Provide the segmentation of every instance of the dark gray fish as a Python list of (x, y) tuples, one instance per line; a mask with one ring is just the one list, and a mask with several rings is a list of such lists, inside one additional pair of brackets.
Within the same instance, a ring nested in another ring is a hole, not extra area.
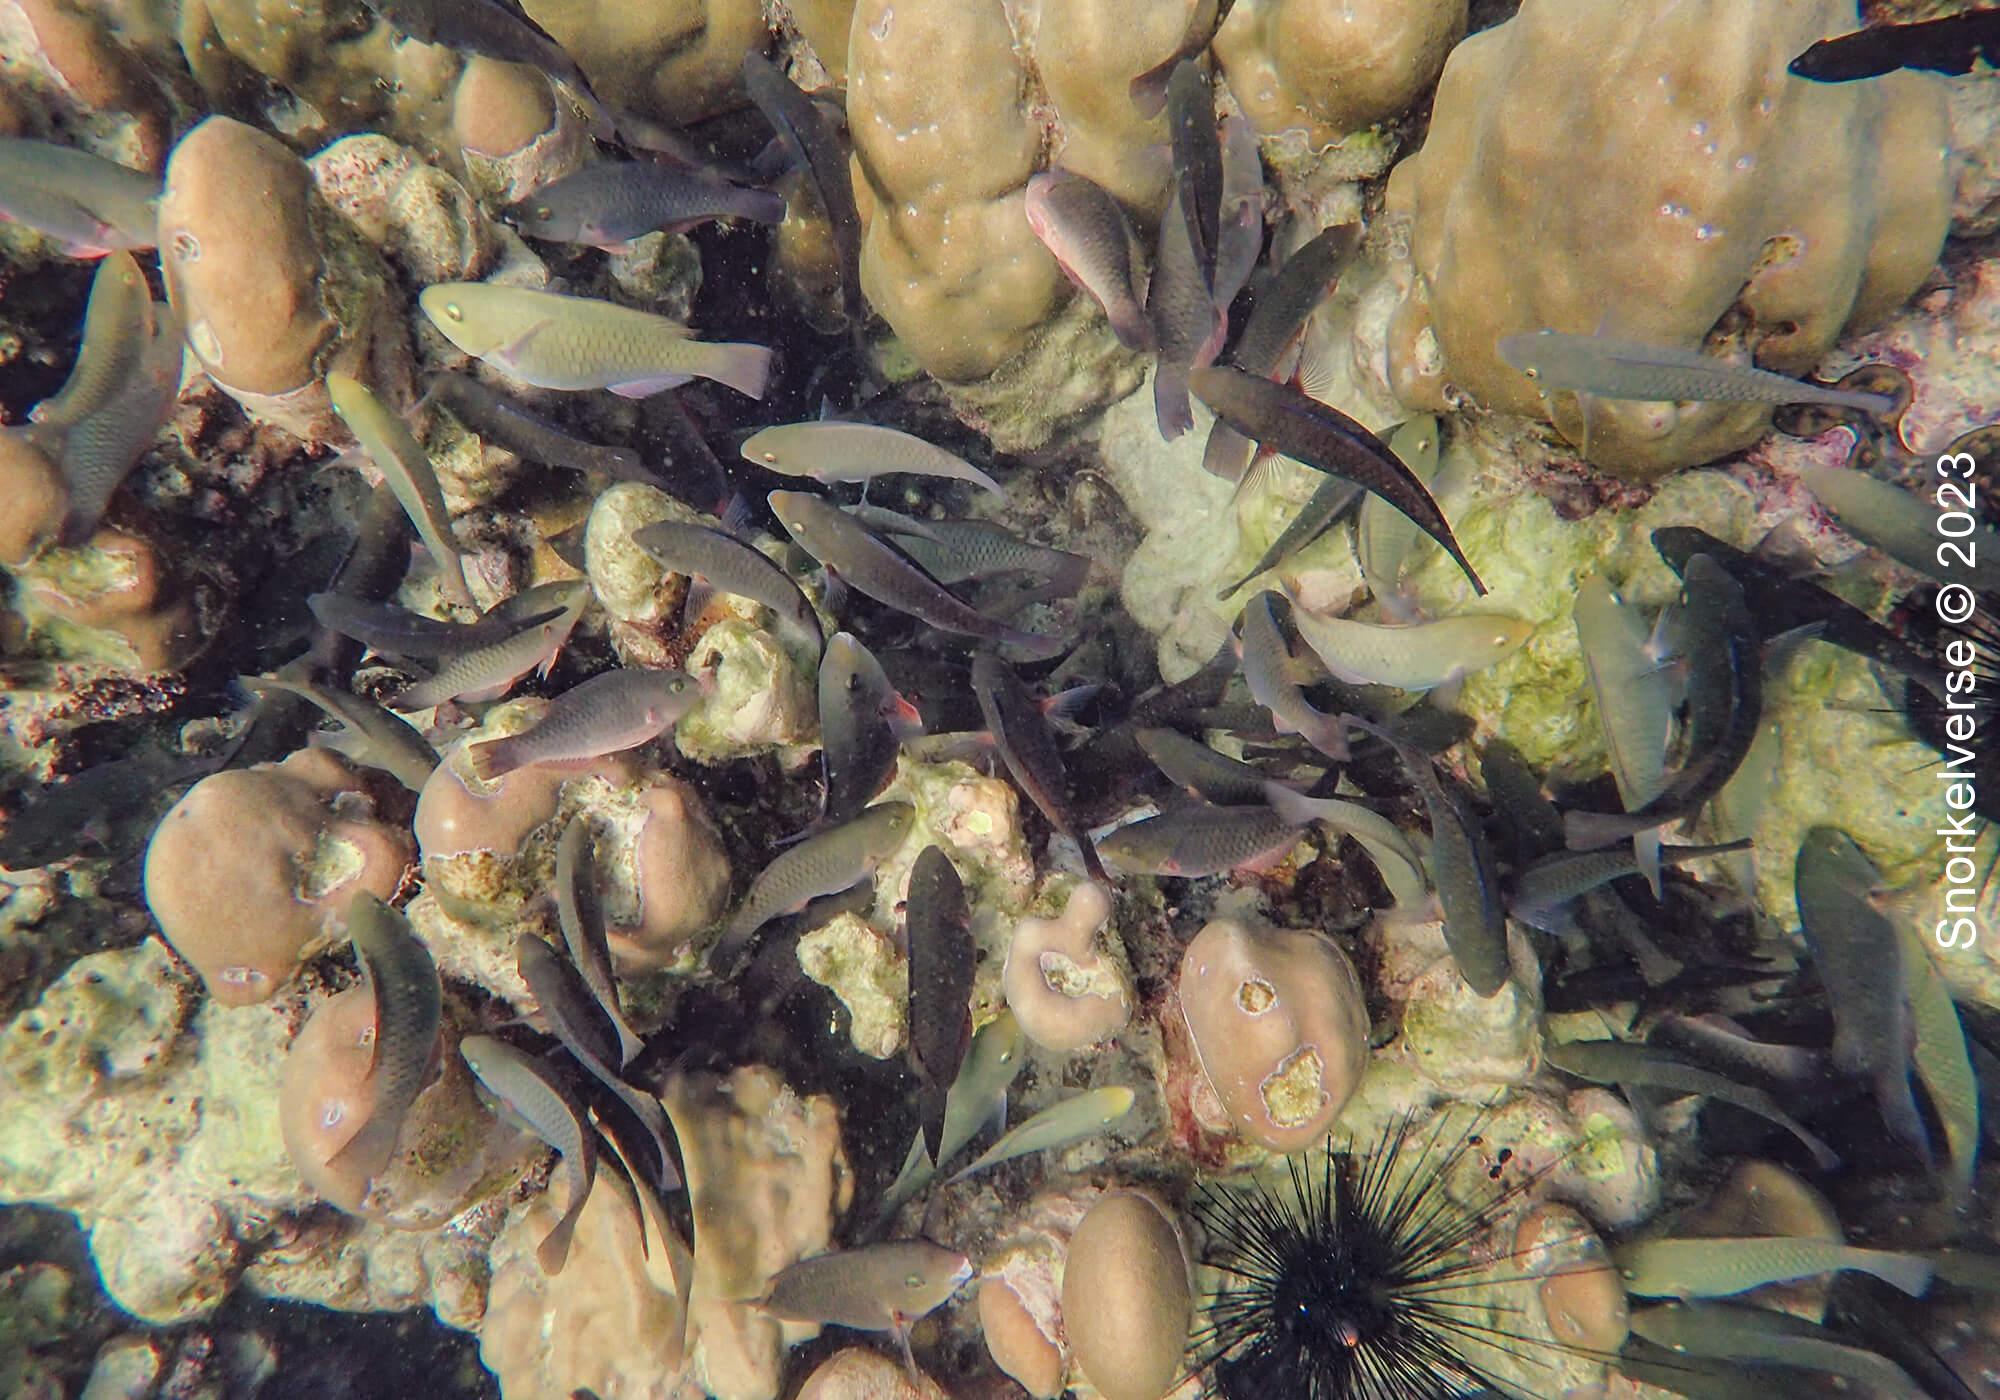
[(574, 437), (509, 396), (464, 371), (448, 371), (434, 381), (427, 397), (452, 414), (461, 424), (481, 438), (529, 460), (564, 469), (600, 473), (616, 480), (659, 484), (659, 475), (646, 467), (637, 453), (622, 448), (593, 444)]
[(497, 606), (472, 623), (439, 621), (389, 603), (366, 601), (335, 590), (308, 595), (305, 603), (322, 626), (363, 643), (371, 651), (395, 657), (434, 658), (464, 653), (555, 619), (568, 604), (536, 588), (536, 608), (523, 616), (518, 610)]
[(1449, 524), (1427, 488), (1380, 439), (1356, 421), (1288, 385), (1279, 384), (1227, 367), (1213, 365), (1194, 369), (1188, 379), (1189, 388), (1223, 420), (1263, 446), (1327, 474), (1342, 477), (1383, 498), (1447, 550), (1482, 597), (1487, 590), (1455, 541)]
[(561, 1272), (566, 1261), (574, 1228), (594, 1183), (596, 1162), (595, 1139), (584, 1107), (571, 1090), (545, 1061), (529, 1056), (502, 1040), (475, 1034), (460, 1041), (460, 1054), (475, 1076), (499, 1102), (561, 1156), (567, 1186), (564, 1213), (537, 1249), (537, 1263), (551, 1277)]
[(1193, 878), (1242, 869), (1261, 869), (1280, 861), (1302, 837), (1304, 828), (1268, 807), (1228, 807), (1188, 805), (1119, 827), (1097, 842), (1100, 855), (1107, 864), (1124, 873)]
[(670, 1141), (673, 1132), (659, 1099), (623, 1082), (614, 1066), (622, 1053), (616, 1027), (575, 966), (536, 933), (524, 932), (516, 940), (517, 969), (558, 1041), (585, 1070), (630, 1110), (650, 1137), (659, 1165), (659, 1178), (669, 1190), (680, 1188), (680, 1175)]
[[(1231, 359), (1233, 364), (1247, 373), (1270, 379), (1284, 367), (1287, 352), (1297, 343), (1309, 317), (1335, 285), (1339, 271), (1359, 241), (1360, 223), (1332, 225), (1296, 249), (1270, 281), (1258, 289)], [(1256, 444), (1225, 422), (1218, 420), (1212, 427), (1202, 462), (1206, 470), (1231, 482), (1240, 480), (1250, 464)]]
[(584, 102), (591, 119), (593, 135), (608, 141), (616, 137), (615, 123), (594, 92), (583, 71), (551, 35), (520, 10), (493, 0), (363, 0), (364, 4), (401, 33), (415, 40), (503, 61), (531, 66), (571, 87)]
[(594, 846), (589, 819), (580, 813), (571, 819), (558, 843), (554, 895), (559, 924), (569, 956), (610, 1023), (617, 1039), (617, 1063), (620, 1068), (630, 1065), (643, 1048), (643, 1041), (627, 1022), (620, 1005), (597, 882)]
[(1394, 732), (1352, 715), (1344, 721), (1371, 733), (1395, 750), (1425, 802), (1432, 828), (1430, 867), (1443, 917), (1445, 941), (1467, 984), (1481, 997), (1492, 997), (1506, 984), (1511, 970), (1504, 903), (1496, 861), (1482, 824), (1458, 785), (1441, 778), (1429, 757)]
[(738, 186), (715, 177), (646, 161), (593, 163), (538, 189), (502, 215), (525, 236), (612, 250), (658, 229), (681, 230), (714, 218), (733, 217), (768, 224), (782, 223), (786, 213), (783, 199), (769, 191)]
[(355, 762), (386, 771), (411, 792), (420, 792), (439, 761), (437, 753), (423, 734), (397, 715), (367, 699), (349, 691), (275, 677), (242, 677), (241, 684), (255, 694), (281, 690), (300, 696), (343, 725), (343, 733), (330, 737), (329, 746)]
[(1493, 739), (1480, 749), (1480, 774), (1499, 821), (1498, 826), (1508, 847), (1506, 853), (1514, 869), (1521, 870), (1542, 858), (1566, 848), (1561, 813), (1544, 793), (1541, 775), (1534, 771), (1518, 748), (1504, 739)]
[(1045, 659), (1059, 654), (1067, 644), (1062, 638), (1026, 632), (992, 621), (944, 589), (901, 553), (837, 507), (817, 497), (798, 492), (774, 491), (768, 497), (773, 510), (788, 532), (808, 553), (868, 597), (942, 630), (1015, 647), (1033, 659)]
[(696, 678), (682, 671), (624, 668), (594, 676), (557, 697), (539, 721), (520, 733), (472, 745), (466, 755), (477, 776), (489, 781), (528, 764), (588, 759), (637, 747), (661, 735), (702, 698), (704, 688)]
[(896, 769), (899, 743), (892, 715), (908, 712), (908, 705), (894, 691), (876, 658), (852, 635), (842, 631), (829, 640), (819, 671), (818, 686), (822, 764), (826, 791), (822, 822), (831, 827), (855, 819), (882, 789)]
[(345, 921), (363, 977), (375, 1003), (374, 1056), (370, 1076), (374, 1104), (368, 1120), (328, 1164), (358, 1167), (373, 1179), (389, 1165), (404, 1119), (430, 1074), (442, 1020), (442, 987), (436, 967), (427, 948), (400, 912), (363, 890), (352, 897)]
[(1180, 215), (1186, 220), (1188, 238), (1206, 289), (1214, 289), (1220, 236), (1219, 221), (1223, 182), (1221, 145), (1213, 95), (1203, 65), (1192, 57), (1175, 66), (1168, 83), (1167, 112)]
[(972, 663), (972, 687), (989, 732), (1012, 778), (1051, 825), (1078, 845), (1087, 871), (1098, 881), (1107, 878), (1089, 836), (1070, 814), (1070, 787), (1067, 768), (1040, 706), (1010, 669), (993, 654), (981, 652)]
[[(1718, 1301), (1674, 1302), (1632, 1312), (1631, 1325), (1634, 1334), (1681, 1355), (1726, 1361), (1754, 1374), (1767, 1374), (1771, 1367), (1845, 1379), (1858, 1385), (1860, 1393), (1889, 1400), (1925, 1400), (1927, 1393), (1894, 1361), (1857, 1345), (1848, 1335), (1797, 1316), (1762, 1307)], [(1844, 1393), (1851, 1388), (1827, 1379), (1828, 1393)]]
[(1811, 1152), (1821, 1170), (1836, 1170), (1841, 1162), (1837, 1154), (1822, 1140), (1785, 1112), (1768, 1093), (1689, 1063), (1657, 1047), (1642, 1044), (1602, 1040), (1568, 1042), (1550, 1046), (1544, 1054), (1549, 1064), (1571, 1075), (1600, 1084), (1626, 1084), (1684, 1095), (1703, 1095), (1734, 1105), (1784, 1128)]
[(1825, 1056), (1820, 1050), (1759, 1040), (1737, 1023), (1715, 1013), (1692, 1015), (1670, 1013), (1657, 1022), (1650, 1035), (1650, 1040), (1719, 1072), (1752, 1075), (1760, 1080), (1789, 1089), (1802, 1089), (1818, 1082), (1825, 1073)]
[(128, 837), (135, 851), (150, 833), (150, 824), (125, 825), (155, 800), (171, 795), (170, 791), (219, 767), (218, 759), (189, 757), (146, 747), (127, 757), (105, 762), (59, 780), (23, 809), (12, 814), (0, 832), (0, 870), (25, 871), (48, 865), (93, 845), (112, 855), (120, 855)]
[(1953, 75), (1969, 74), (1981, 59), (1991, 66), (2000, 66), (2000, 10), (1986, 8), (1926, 21), (1883, 24), (1816, 42), (1789, 63), (1789, 73), (1818, 82), (1837, 83), (1882, 76), (1900, 69), (1917, 69)]
[(856, 506), (849, 512), (867, 527), (890, 540), (938, 582), (948, 587), (963, 582), (988, 580), (1003, 575), (1021, 575), (1040, 581), (1039, 595), (1050, 597), (1074, 596), (1087, 578), (1091, 561), (1083, 555), (1036, 545), (989, 521), (969, 519), (918, 519), (875, 506)]
[(1156, 341), (1140, 300), (1136, 253), (1137, 237), (1121, 206), (1108, 192), (1084, 176), (1063, 170), (1051, 170), (1031, 176), (1025, 194), (1025, 216), (1034, 233), (1060, 264), (1071, 281), (1101, 306), (1118, 341), (1129, 350), (1145, 352), (1153, 349)]
[(1252, 806), (1263, 802), (1265, 785), (1272, 781), (1270, 775), (1251, 765), (1223, 755), (1207, 745), (1168, 727), (1143, 727), (1134, 732), (1140, 750), (1175, 785), (1219, 806)]
[[(1312, 495), (1245, 575), (1217, 590), (1216, 599), (1224, 600), (1241, 589), (1257, 576), (1277, 566), (1292, 555), (1310, 544), (1363, 500), (1367, 493), (1362, 487), (1343, 478), (1329, 475), (1322, 480)], [(1214, 426), (1216, 432), (1234, 432), (1219, 419)], [(1217, 441), (1212, 433), (1210, 443)]]
[(742, 76), (749, 95), (795, 160), (802, 165), (827, 217), (840, 267), (842, 299), (858, 351), (865, 348), (866, 310), (860, 279), (861, 229), (847, 153), (828, 116), (778, 68), (753, 49), (743, 57)]
[(1217, 258), (1212, 291), (1216, 304), (1227, 309), (1251, 278), (1263, 249), (1265, 186), (1258, 132), (1248, 118), (1239, 113), (1226, 120), (1221, 127), (1223, 173), (1219, 213)]
[[(1509, 913), (1534, 927), (1551, 931), (1554, 914), (1589, 891), (1626, 876), (1642, 873), (1637, 855), (1629, 846), (1615, 849), (1587, 851), (1559, 851), (1544, 857), (1517, 873)], [(1662, 864), (1672, 864), (1750, 849), (1751, 841), (1746, 838), (1721, 844), (1660, 847), (1659, 856)]]
[(184, 337), (180, 317), (167, 303), (153, 303), (151, 335), (131, 373), (98, 408), (63, 428), (55, 455), (68, 492), (68, 507), (60, 529), (59, 542), (66, 545), (82, 544), (96, 528), (112, 498), (165, 426), (177, 401), (183, 366)]
[(963, 883), (948, 856), (936, 845), (927, 847), (912, 866), (906, 902), (906, 937), (909, 965), (908, 1014), (911, 1056), (922, 1086), (918, 1100), (923, 1138), (933, 1163), (940, 1165), (947, 1094), (957, 1077), (973, 1035), (970, 1006), (977, 955)]
[(1835, 827), (1818, 826), (1807, 832), (1795, 862), (1795, 887), (1802, 930), (1834, 1018), (1833, 1059), (1839, 1070), (1868, 1080), (1888, 1128), (1930, 1168), (1932, 1151), (1911, 1086), (1911, 1050), (1916, 1032), (1907, 996), (1903, 960), (1909, 955), (1891, 920), (1869, 898), (1881, 882), (1880, 873), (1849, 835)]
[(1226, 332), (1225, 309), (1217, 307), (1182, 213), (1177, 191), (1160, 221), (1153, 275), (1147, 291), (1146, 309), (1157, 347), (1154, 393), (1157, 423), (1163, 437), (1171, 442), (1193, 426), (1193, 414), (1188, 398), (1191, 371), (1209, 365), (1221, 348)]
[(1680, 648), (1688, 660), (1687, 709), (1688, 760), (1653, 798), (1626, 815), (1570, 811), (1564, 820), (1572, 849), (1594, 849), (1670, 822), (1693, 816), (1729, 782), (1754, 742), (1762, 719), (1762, 664), (1757, 629), (1741, 586), (1713, 559), (1704, 554), (1691, 557), (1683, 568), (1683, 590), (1678, 619), (1683, 631)]
[(661, 521), (634, 531), (631, 538), (648, 556), (668, 570), (701, 580), (719, 591), (750, 599), (772, 610), (785, 632), (807, 645), (817, 659), (825, 646), (818, 617), (806, 596), (790, 576), (759, 551), (728, 534), (699, 525), (672, 521)]
[(813, 899), (850, 888), (866, 878), (901, 845), (915, 822), (915, 808), (907, 802), (884, 802), (868, 808), (854, 820), (821, 833), (779, 854), (754, 880), (741, 905), (710, 952), (710, 965), (725, 977), (738, 965), (758, 930), (773, 918), (800, 910)]

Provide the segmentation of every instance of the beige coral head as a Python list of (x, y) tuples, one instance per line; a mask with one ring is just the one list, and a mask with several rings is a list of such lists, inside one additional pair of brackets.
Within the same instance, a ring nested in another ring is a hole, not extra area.
[(1299, 131), (1314, 149), (1401, 114), (1428, 90), (1467, 25), (1468, 0), (1349, 0), (1341, 5), (1319, 0), (1238, 0), (1215, 37), (1214, 46), (1235, 99), (1263, 136)]
[(1187, 1257), (1176, 1224), (1149, 1196), (1114, 1190), (1094, 1203), (1071, 1236), (1064, 1268), (1062, 1292), (1064, 1325), (1078, 1367), (1107, 1400), (1161, 1400), (1177, 1378), (1194, 1312)]
[(1177, 985), (1183, 1016), (1203, 1071), (1236, 1128), (1272, 1152), (1295, 1152), (1321, 1140), (1359, 1083), (1367, 1063), (1369, 1019), (1361, 984), (1345, 953), (1320, 933), (1252, 928), (1228, 919), (1207, 924), (1185, 950)]
[(144, 884), (147, 903), (166, 940), (200, 974), (212, 997), (228, 1006), (268, 1000), (328, 935), (329, 920), (344, 917), (350, 902), (362, 890), (388, 900), (400, 885), (412, 855), (408, 833), (398, 824), (379, 821), (355, 771), (325, 749), (298, 752), (279, 764), (213, 774), (195, 785), (169, 811), (152, 837), (146, 856)]
[(686, 946), (691, 936), (715, 923), (726, 910), (731, 878), (727, 853), (698, 793), (689, 785), (671, 777), (655, 776), (639, 795), (641, 814), (628, 848), (620, 852), (628, 864), (617, 878), (622, 885), (629, 876), (634, 915), (610, 931), (614, 950), (632, 965), (658, 964)]
[(1624, 1286), (1604, 1247), (1587, 1222), (1569, 1206), (1546, 1203), (1527, 1211), (1516, 1227), (1513, 1256), (1522, 1273), (1542, 1278), (1536, 1291), (1551, 1333), (1563, 1345), (1600, 1356), (1616, 1355), (1629, 1333), (1629, 1306)]
[(1112, 913), (1112, 898), (1102, 886), (1087, 881), (1073, 888), (1061, 917), (1051, 919), (1026, 917), (1016, 925), (1003, 974), (1003, 991), (1025, 1034), (1040, 1047), (1059, 1052), (1074, 1051), (1099, 1042), (1121, 1030), (1130, 1020), (1133, 998), (1129, 978), (1116, 960), (1097, 951), (1095, 941)]
[(0, 518), (0, 564), (12, 567), (25, 563), (55, 537), (69, 504), (69, 492), (55, 464), (32, 443), (28, 434), (20, 431), (0, 431), (0, 499), (8, 503)]
[(356, 986), (333, 996), (314, 1009), (286, 1054), (279, 1089), (279, 1126), (286, 1149), (304, 1182), (318, 1194), (349, 1213), (359, 1212), (376, 1165), (341, 1160), (340, 1155), (368, 1121), (374, 1109), (372, 1075), (377, 1017), (374, 997), (367, 986)]
[(1044, 1333), (1035, 1318), (1004, 1278), (990, 1277), (982, 1282), (977, 1292), (977, 1307), (984, 1341), (995, 1364), (1038, 1400), (1052, 1400), (1064, 1390), (1065, 1362), (1058, 1345)]

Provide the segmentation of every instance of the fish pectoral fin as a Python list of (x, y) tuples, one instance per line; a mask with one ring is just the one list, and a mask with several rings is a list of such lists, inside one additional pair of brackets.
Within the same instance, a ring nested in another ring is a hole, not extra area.
[(516, 338), (488, 352), (486, 356), (480, 357), (496, 360), (510, 369), (517, 369), (519, 357), (539, 334), (552, 323), (552, 318), (544, 318), (533, 323)]
[(685, 373), (667, 373), (652, 377), (608, 386), (611, 392), (621, 397), (633, 399), (646, 398), (687, 383), (694, 377)]

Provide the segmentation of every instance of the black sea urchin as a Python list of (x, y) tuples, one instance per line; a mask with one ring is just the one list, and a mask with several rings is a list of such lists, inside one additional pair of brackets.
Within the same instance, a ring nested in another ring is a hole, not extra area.
[(1450, 1197), (1443, 1184), (1468, 1153), (1482, 1144), (1475, 1129), (1453, 1137), (1441, 1128), (1418, 1130), (1408, 1118), (1390, 1126), (1370, 1153), (1329, 1151), (1319, 1172), (1293, 1156), (1290, 1192), (1231, 1186), (1206, 1187), (1192, 1207), (1210, 1238), (1203, 1260), (1229, 1279), (1212, 1300), (1196, 1343), (1201, 1366), (1227, 1400), (1444, 1400), (1487, 1392), (1517, 1393), (1467, 1355), (1474, 1348), (1497, 1348), (1517, 1355), (1552, 1344), (1491, 1326), (1471, 1290), (1496, 1282), (1493, 1264), (1470, 1261), (1465, 1250), (1535, 1178), (1501, 1189), (1482, 1205), (1465, 1205)]

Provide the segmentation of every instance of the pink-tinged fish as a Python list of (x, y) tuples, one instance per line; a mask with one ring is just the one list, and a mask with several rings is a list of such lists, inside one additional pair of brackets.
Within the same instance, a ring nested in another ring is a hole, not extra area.
[(1248, 281), (1263, 247), (1264, 185), (1260, 151), (1255, 127), (1239, 113), (1222, 123), (1222, 176), (1217, 255), (1213, 292), (1217, 305), (1227, 307)]
[(21, 223), (62, 244), (69, 257), (98, 258), (119, 250), (145, 250), (157, 246), (157, 202), (161, 189), (158, 179), (81, 150), (27, 138), (0, 138), (0, 219)]
[(521, 733), (472, 745), (466, 753), (476, 775), (489, 781), (528, 764), (585, 760), (637, 747), (661, 735), (700, 700), (706, 687), (694, 677), (681, 671), (625, 668), (595, 676), (557, 697), (539, 722)]
[(1193, 878), (1242, 869), (1265, 870), (1279, 862), (1303, 836), (1304, 828), (1268, 807), (1222, 807), (1194, 804), (1131, 823), (1108, 834), (1096, 844), (1104, 862), (1123, 873)]
[(1136, 236), (1122, 208), (1109, 193), (1085, 177), (1062, 169), (1031, 176), (1025, 195), (1025, 215), (1034, 234), (1050, 251), (1071, 281), (1100, 305), (1120, 343), (1130, 350), (1145, 352), (1155, 348), (1155, 337), (1140, 300)]

